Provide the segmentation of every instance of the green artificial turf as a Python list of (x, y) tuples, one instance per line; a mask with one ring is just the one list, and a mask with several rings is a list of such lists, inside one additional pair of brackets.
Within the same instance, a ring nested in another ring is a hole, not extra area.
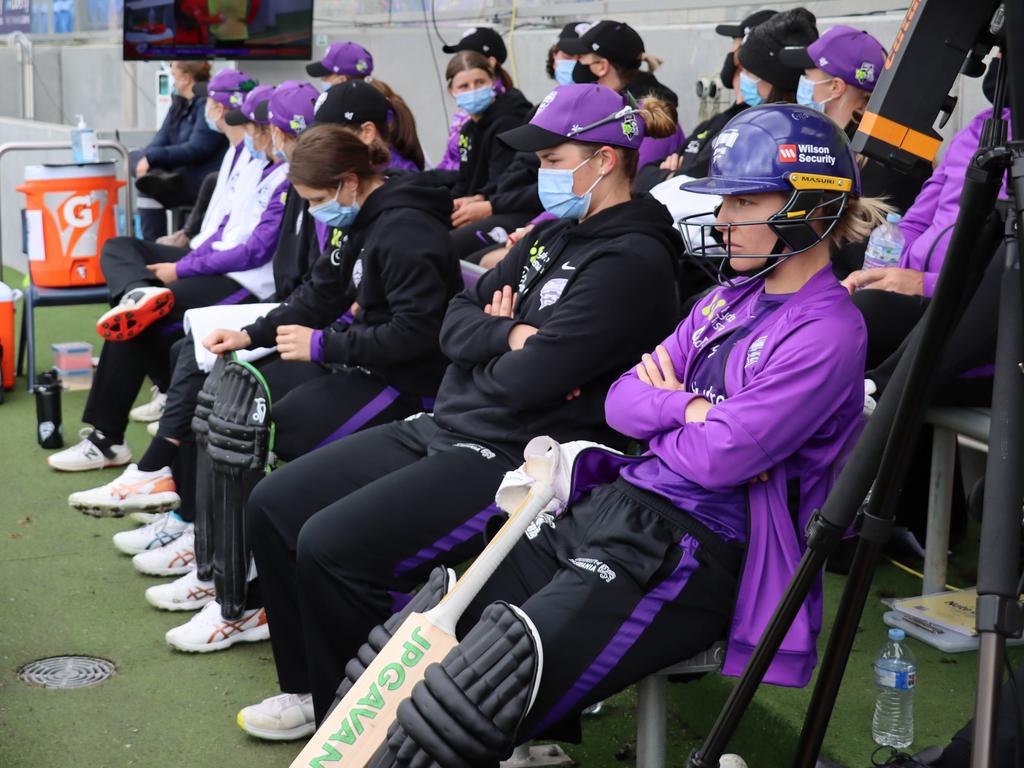
[[(4, 768), (67, 764), (85, 768), (214, 766), (218, 768), (287, 766), (298, 749), (295, 744), (269, 744), (250, 739), (233, 723), (236, 710), (277, 691), (269, 643), (244, 645), (211, 655), (173, 652), (163, 641), (166, 630), (188, 619), (190, 614), (157, 612), (144, 601), (143, 589), (161, 580), (140, 576), (110, 542), (111, 535), (132, 525), (127, 520), (89, 518), (67, 508), (66, 494), (111, 480), (117, 470), (62, 475), (47, 469), (44, 451), (36, 445), (34, 403), (21, 378), (0, 409), (0, 711), (0, 765)], [(886, 564), (876, 578), (825, 745), (826, 755), (850, 768), (870, 765), (870, 725), (874, 696), (870, 661), (886, 639), (878, 596), (909, 595), (920, 587), (915, 579)], [(944, 742), (972, 713), (976, 654), (946, 656), (911, 640), (920, 665), (915, 699), (917, 746)], [(810, 691), (762, 687), (731, 745), (754, 768), (787, 765), (801, 726)], [(714, 673), (692, 683), (669, 685), (669, 765), (680, 766), (710, 726), (733, 682)], [(586, 721), (583, 745), (565, 745), (574, 760), (585, 766), (627, 766), (635, 761), (635, 695), (631, 689), (609, 701), (600, 716)], [(29, 687), (17, 680), (18, 668), (36, 658), (60, 654), (91, 654), (114, 661), (118, 672), (106, 683), (81, 690), (59, 691)], [(86, 340), (99, 344), (92, 328), (99, 306), (42, 309), (38, 314), (40, 368), (47, 367), (52, 342)], [(74, 442), (86, 393), (63, 393), (65, 443)], [(962, 586), (970, 583), (972, 555), (967, 545), (950, 570)], [(842, 577), (826, 577), (828, 627), (843, 584)], [(137, 457), (148, 442), (142, 425), (132, 424), (127, 434)]]

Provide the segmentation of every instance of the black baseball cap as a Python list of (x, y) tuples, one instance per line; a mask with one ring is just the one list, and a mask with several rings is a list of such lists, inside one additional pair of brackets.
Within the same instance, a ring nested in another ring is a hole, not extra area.
[(576, 40), (591, 27), (591, 22), (577, 21), (565, 24), (558, 36), (556, 43), (556, 47), (560, 50), (564, 50), (562, 47), (562, 43), (567, 40)]
[(361, 124), (368, 121), (380, 125), (387, 125), (392, 112), (392, 106), (389, 99), (372, 85), (362, 80), (349, 80), (344, 83), (335, 85), (321, 95), (315, 110), (314, 124), (337, 124), (348, 123)]
[(606, 20), (594, 25), (576, 39), (559, 40), (558, 48), (567, 54), (578, 55), (593, 53), (621, 66), (633, 68), (639, 68), (645, 48), (642, 38), (633, 28), (622, 22)]
[(739, 24), (721, 24), (715, 27), (715, 33), (723, 36), (733, 38), (745, 38), (749, 31), (778, 13), (776, 10), (762, 10), (752, 14), (747, 17)]
[(475, 51), (489, 57), (494, 57), (499, 64), (504, 63), (507, 57), (506, 47), (500, 35), (494, 29), (486, 27), (469, 28), (463, 35), (459, 42), (454, 45), (443, 45), (443, 52), (451, 54), (466, 50)]

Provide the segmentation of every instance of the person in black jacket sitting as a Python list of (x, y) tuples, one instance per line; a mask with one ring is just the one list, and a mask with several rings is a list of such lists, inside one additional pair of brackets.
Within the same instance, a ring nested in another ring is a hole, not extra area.
[(143, 239), (153, 240), (167, 233), (164, 208), (191, 205), (196, 199), (203, 181), (209, 174), (217, 171), (228, 145), (225, 137), (207, 122), (205, 114), (206, 96), (194, 93), (196, 83), (210, 81), (211, 69), (209, 62), (177, 61), (170, 66), (174, 92), (171, 106), (160, 128), (146, 147), (132, 153), (137, 190), (146, 198), (139, 197), (139, 205)]
[(371, 628), (385, 619), (393, 606), (390, 591), (409, 591), (438, 563), (455, 565), (481, 551), (483, 529), (494, 513), (493, 496), (505, 472), (521, 464), (524, 445), (537, 434), (561, 440), (590, 439), (626, 447), (604, 420), (604, 397), (614, 378), (673, 329), (678, 312), (672, 269), (683, 243), (664, 207), (648, 196), (632, 198), (630, 188), (644, 134), (664, 136), (676, 127), (663, 102), (651, 99), (636, 111), (622, 95), (596, 84), (558, 87), (539, 107), (531, 123), (505, 135), (508, 144), (541, 157), (540, 198), (556, 219), (539, 224), (500, 264), (452, 300), (440, 332), (441, 349), (450, 360), (432, 412), (358, 433), (301, 457), (263, 479), (250, 496), (245, 522), (260, 577), (282, 695), (243, 710), (237, 720), (246, 731), (264, 738), (300, 738), (312, 731), (314, 716), (324, 717), (346, 665)]
[(471, 116), (462, 127), (459, 139), (460, 167), (451, 193), (455, 203), (451, 226), (460, 227), (486, 215), (492, 215), (489, 210), (481, 214), (472, 204), (486, 202), (484, 190), (506, 170), (515, 155), (514, 151), (497, 140), (498, 134), (522, 124), (526, 121), (532, 106), (518, 89), (512, 88), (500, 93), (494, 88), (496, 74), (488, 59), (475, 51), (465, 50), (454, 55), (446, 69), (449, 91), (460, 107)]

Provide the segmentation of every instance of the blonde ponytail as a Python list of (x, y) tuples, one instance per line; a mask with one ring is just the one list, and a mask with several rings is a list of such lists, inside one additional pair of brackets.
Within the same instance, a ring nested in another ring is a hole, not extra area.
[(653, 138), (665, 138), (673, 135), (677, 131), (678, 114), (676, 106), (670, 102), (653, 94), (649, 94), (640, 101), (640, 115), (644, 122), (646, 135)]
[(830, 239), (837, 244), (853, 242), (865, 242), (876, 227), (885, 221), (887, 214), (896, 210), (881, 198), (859, 197), (849, 197), (841, 217), (830, 234)]

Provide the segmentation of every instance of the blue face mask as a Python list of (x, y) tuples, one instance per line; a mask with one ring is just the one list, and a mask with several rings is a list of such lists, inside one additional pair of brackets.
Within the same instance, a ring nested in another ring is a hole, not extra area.
[(204, 115), (206, 124), (210, 130), (216, 132), (221, 132), (217, 125), (216, 121), (211, 118), (208, 113)]
[(559, 86), (569, 85), (574, 83), (573, 74), (576, 65), (576, 61), (571, 59), (563, 59), (554, 61), (554, 69), (555, 79)]
[(605, 176), (600, 176), (583, 195), (576, 195), (573, 190), (574, 172), (594, 158), (592, 156), (572, 169), (540, 169), (538, 173), (538, 195), (545, 210), (558, 218), (579, 220), (586, 216), (591, 203), (592, 191)]
[(739, 87), (744, 103), (751, 107), (757, 106), (763, 103), (763, 99), (758, 90), (758, 84), (761, 79), (752, 77), (745, 71), (741, 71), (739, 78)]
[(253, 158), (259, 161), (266, 161), (267, 159), (266, 154), (262, 151), (256, 149), (254, 145), (253, 138), (249, 135), (247, 133), (243, 140), (244, 146)]
[(353, 194), (353, 204), (349, 206), (343, 206), (336, 200), (341, 190), (340, 183), (334, 198), (322, 204), (309, 207), (309, 212), (315, 219), (329, 226), (344, 230), (350, 227), (356, 218), (360, 209)]
[(822, 102), (815, 101), (813, 97), (814, 91), (816, 85), (830, 82), (831, 78), (818, 81), (813, 81), (801, 74), (796, 94), (797, 104), (814, 109), (820, 112), (824, 113), (826, 104), (836, 97), (832, 97)]
[(456, 94), (456, 101), (458, 106), (469, 114), (475, 116), (480, 115), (492, 105), (495, 99), (495, 94), (491, 85), (471, 91)]

